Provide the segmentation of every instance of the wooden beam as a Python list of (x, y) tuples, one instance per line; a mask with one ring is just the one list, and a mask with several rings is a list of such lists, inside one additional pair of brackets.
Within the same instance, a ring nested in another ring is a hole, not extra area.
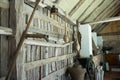
[[(101, 13), (101, 15), (96, 18), (95, 20), (101, 19), (100, 18), (103, 19), (104, 17), (110, 17), (110, 16), (114, 16), (119, 13), (119, 10), (120, 8), (116, 6), (116, 7), (114, 5), (105, 10), (103, 13)], [(96, 24), (92, 26), (93, 29), (98, 32), (100, 32), (104, 27), (102, 24), (99, 25), (99, 24)], [(105, 14), (106, 16), (103, 16)], [(115, 11), (114, 9), (116, 9)], [(106, 10), (109, 10), (109, 11)], [(105, 13), (103, 14), (103, 13)], [(108, 13), (110, 13), (108, 14)], [(115, 14), (113, 15), (113, 14)], [(115, 3), (114, 3), (115, 4)], [(109, 9), (110, 9), (110, 10)], [(114, 11), (113, 11), (114, 10)], [(110, 11), (110, 12), (109, 12)], [(106, 12), (107, 12), (107, 13)], [(106, 14), (107, 14), (107, 15)], [(102, 26), (101, 26), (102, 25)]]
[(64, 34), (62, 34), (55, 32), (49, 31), (45, 31), (40, 29), (34, 28), (35, 29), (31, 28), (30, 28), (28, 32), (38, 33), (41, 34), (48, 35), (52, 37), (56, 37), (63, 38)]
[[(114, 1), (111, 0), (107, 2), (105, 2), (102, 4), (100, 5), (102, 6), (97, 7), (87, 18), (83, 20), (83, 22), (90, 21), (95, 21), (96, 18), (101, 14), (113, 4), (117, 2), (113, 0)], [(104, 9), (103, 7), (104, 5)], [(109, 2), (109, 3), (108, 4), (108, 2)], [(107, 11), (108, 11), (109, 10), (107, 10)], [(94, 16), (94, 17), (93, 18), (93, 16)]]
[[(55, 27), (65, 30), (65, 24), (62, 24), (51, 18), (44, 16), (46, 15), (40, 14), (39, 15), (34, 17), (35, 18), (37, 18), (44, 21), (49, 23)], [(66, 27), (67, 29), (66, 30), (70, 32), (72, 32), (74, 31), (70, 28)]]
[(81, 16), (85, 14), (83, 13), (86, 13), (89, 8), (95, 1), (96, 0), (93, 0), (84, 11), (80, 16), (79, 14), (78, 18), (79, 20)]
[[(52, 73), (41, 79), (44, 80), (54, 80), (55, 79), (55, 75), (61, 76), (62, 75), (65, 73), (68, 67), (65, 67)], [(72, 65), (69, 65), (70, 68), (73, 64), (70, 64)]]
[(0, 34), (5, 35), (12, 35), (12, 29), (0, 26)]
[(25, 63), (24, 65), (25, 71), (27, 71), (36, 67), (44, 65), (55, 61), (58, 61), (70, 58), (75, 56), (77, 54), (73, 53), (71, 54), (69, 54), (61, 56), (54, 57), (41, 60), (35, 61), (29, 63)]
[[(94, 21), (99, 20), (100, 20), (100, 19), (105, 17), (105, 15), (107, 15), (112, 12), (116, 9), (118, 9), (119, 2), (118, 4), (117, 2), (119, 1), (114, 1), (111, 5), (104, 10), (100, 15), (97, 15), (99, 16), (95, 18)], [(117, 3), (117, 4), (116, 5), (116, 3)]]
[[(76, 19), (79, 21), (83, 21), (87, 18), (88, 18), (91, 13), (95, 11), (94, 10), (102, 4), (105, 0), (99, 0), (97, 3), (97, 0), (94, 4), (93, 3), (94, 7), (93, 6), (89, 7), (89, 11), (88, 9), (84, 14), (87, 14), (85, 15), (80, 17), (80, 16)], [(91, 9), (92, 9), (92, 10), (91, 11)]]
[(112, 32), (108, 33), (100, 33), (96, 36), (113, 36), (120, 35), (120, 32)]
[(9, 8), (9, 0), (0, 0), (0, 7), (3, 8)]
[[(57, 6), (55, 7), (59, 9), (58, 12), (58, 16), (62, 17), (60, 18), (65, 18), (66, 16), (66, 20), (72, 24), (75, 25), (76, 24), (76, 20), (75, 22), (69, 15), (66, 15), (64, 11), (58, 6), (54, 4), (49, 0), (44, 0), (44, 4), (47, 5), (48, 10), (49, 8), (50, 10), (53, 5)], [(26, 1), (29, 5), (30, 3), (29, 2), (31, 1), (35, 3), (36, 0), (31, 0), (27, 1), (25, 0), (25, 3)]]
[(116, 17), (114, 17), (102, 20), (93, 22), (84, 23), (84, 24), (88, 24), (92, 25), (93, 24), (97, 24), (109, 22), (116, 21), (120, 20), (120, 16)]
[(79, 1), (72, 9), (69, 13), (68, 15), (72, 16), (78, 9), (79, 7), (80, 9), (80, 6), (86, 1), (84, 0), (79, 0)]
[[(103, 19), (107, 17), (113, 16), (113, 14), (117, 11), (119, 11), (119, 7), (118, 6), (119, 4), (116, 5), (117, 2), (113, 2), (110, 6), (97, 17), (94, 21), (100, 21), (98, 20)], [(93, 26), (93, 27), (94, 28), (96, 25)]]
[[(39, 18), (37, 19), (42, 20), (48, 23), (49, 23), (55, 27), (65, 30), (65, 24), (61, 23), (60, 23), (57, 21), (53, 19), (42, 14), (37, 11), (36, 12), (36, 16), (35, 14), (34, 18)], [(70, 32), (74, 32), (73, 31), (72, 29), (67, 27), (67, 29), (66, 30)], [(67, 14), (66, 16), (62, 16), (63, 18), (63, 19), (67, 16), (68, 18)], [(26, 14), (28, 13), (25, 13), (30, 11), (26, 11), (26, 12), (23, 13)], [(28, 4), (29, 4), (29, 3), (28, 2)], [(66, 19), (67, 19), (67, 18), (66, 17)]]
[(43, 42), (36, 40), (28, 40), (28, 39), (24, 41), (25, 44), (34, 45), (45, 46), (50, 47), (48, 46), (53, 47), (65, 47), (71, 44), (73, 44), (73, 41), (68, 43), (62, 44), (55, 44), (47, 42)]
[(110, 23), (102, 23), (104, 24), (99, 24), (98, 26), (93, 29), (93, 31), (98, 33), (106, 27), (104, 26), (106, 26)]

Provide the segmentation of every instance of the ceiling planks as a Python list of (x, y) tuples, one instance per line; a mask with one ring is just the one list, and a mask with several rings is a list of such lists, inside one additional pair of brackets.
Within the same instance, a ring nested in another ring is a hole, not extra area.
[[(100, 5), (102, 6), (97, 7), (96, 10), (93, 11), (93, 15), (92, 13), (89, 17), (88, 15), (88, 18), (84, 19), (83, 22), (86, 22), (95, 21), (95, 20), (98, 16), (99, 15), (103, 12), (114, 2), (116, 1), (112, 0), (108, 1), (107, 0), (102, 4)], [(107, 11), (106, 10), (106, 12), (107, 12)]]
[(81, 13), (81, 16), (80, 14), (77, 20), (79, 20), (79, 19), (83, 14), (84, 16), (84, 14), (87, 10), (95, 1), (96, 0), (93, 0), (90, 4), (84, 11), (85, 12)]
[[(120, 5), (120, 3), (118, 4), (115, 3), (112, 7), (109, 7), (111, 8), (107, 11), (105, 11), (95, 19), (95, 21), (104, 20), (102, 19), (108, 18), (112, 16), (115, 16), (119, 11), (120, 7), (117, 6)], [(92, 27), (93, 29), (99, 25), (92, 25)]]
[(91, 12), (92, 14), (94, 10), (102, 4), (105, 0), (96, 0), (92, 5), (92, 6), (88, 8), (88, 9), (82, 16), (77, 18), (77, 21), (78, 19), (81, 23), (85, 18), (88, 18), (91, 14)]
[(77, 3), (79, 3), (79, 0), (61, 0), (58, 5), (59, 6), (68, 14), (74, 6), (76, 6)]
[[(86, 7), (87, 9), (90, 4), (91, 2), (92, 4), (93, 0), (85, 0), (85, 1), (77, 10), (71, 17), (76, 20), (77, 20), (77, 19), (79, 16), (80, 15), (86, 10)], [(85, 14), (84, 13), (84, 15), (85, 15)]]
[(71, 10), (68, 15), (72, 16), (78, 9), (85, 1), (86, 0), (79, 0), (79, 1)]

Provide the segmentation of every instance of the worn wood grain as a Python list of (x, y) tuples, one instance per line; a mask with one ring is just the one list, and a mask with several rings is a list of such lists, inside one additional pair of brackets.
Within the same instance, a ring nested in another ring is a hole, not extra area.
[(0, 7), (5, 8), (9, 8), (9, 1), (7, 0), (0, 0)]
[(34, 68), (38, 66), (39, 66), (50, 63), (51, 62), (63, 60), (74, 56), (77, 54), (68, 54), (70, 55), (56, 56), (58, 57), (49, 58), (45, 59), (32, 62), (28, 63), (25, 63), (24, 66), (26, 71)]
[[(64, 67), (64, 68), (58, 70), (52, 73), (44, 78), (41, 79), (44, 80), (54, 80), (55, 78), (58, 79), (57, 77), (60, 77), (61, 74), (62, 76), (65, 72), (67, 68), (68, 67)], [(71, 64), (70, 66), (72, 66)]]
[(47, 42), (43, 42), (36, 40), (25, 40), (24, 42), (25, 44), (36, 45), (42, 46), (55, 47), (65, 47), (71, 44), (72, 42), (73, 44), (73, 41), (68, 43), (62, 44), (55, 44)]
[(5, 35), (12, 35), (12, 29), (0, 26), (0, 34)]

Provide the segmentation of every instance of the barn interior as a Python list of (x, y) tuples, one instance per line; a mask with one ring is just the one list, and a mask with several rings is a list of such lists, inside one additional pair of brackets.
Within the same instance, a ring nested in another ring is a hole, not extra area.
[(120, 0), (0, 0), (0, 80), (120, 80), (120, 22)]

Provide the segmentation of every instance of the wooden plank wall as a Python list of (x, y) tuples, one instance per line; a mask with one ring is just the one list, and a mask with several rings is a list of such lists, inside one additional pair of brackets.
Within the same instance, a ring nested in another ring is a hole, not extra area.
[[(20, 54), (17, 60), (18, 61), (17, 66), (17, 80), (56, 80), (54, 79), (61, 80), (65, 80), (65, 71), (67, 67), (72, 65), (73, 63), (73, 58), (75, 55), (74, 53), (73, 55), (72, 47), (73, 41), (72, 43), (73, 25), (71, 24), (66, 22), (58, 16), (52, 16), (50, 15), (50, 11), (45, 8), (44, 9), (40, 7), (39, 7), (34, 16), (31, 26), (29, 30), (29, 33), (34, 34), (44, 34), (49, 36), (49, 42), (48, 42), (44, 39), (27, 38), (22, 47), (21, 52), (23, 54)], [(28, 5), (24, 3), (23, 16), (24, 14), (22, 21), (24, 27), (23, 28), (25, 27), (29, 17), (31, 13), (33, 8)], [(67, 25), (67, 33), (70, 39), (70, 43), (64, 43), (63, 38), (65, 31), (65, 25)], [(31, 41), (33, 42), (30, 42)]]
[[(73, 58), (75, 55), (73, 52), (72, 48), (73, 43), (72, 39), (73, 31), (73, 25), (67, 22), (65, 22), (65, 19), (63, 19), (58, 16), (56, 16), (50, 15), (50, 11), (48, 9), (44, 8), (38, 7), (38, 10), (36, 10), (35, 15), (32, 22), (28, 33), (35, 34), (44, 34), (49, 36), (49, 42), (47, 42), (44, 38), (38, 39), (34, 38), (27, 38), (22, 47), (19, 55), (16, 62), (16, 67), (11, 78), (11, 80), (56, 80), (54, 79), (61, 80), (65, 80), (65, 71), (67, 67), (72, 65), (73, 63)], [(10, 0), (9, 5), (9, 9), (6, 9), (0, 8), (0, 26), (8, 27), (12, 29), (13, 30), (13, 34), (12, 36), (0, 35), (0, 80), (1, 78), (1, 77), (5, 77), (7, 73), (9, 66), (11, 66), (11, 59), (14, 55), (13, 53), (16, 48), (16, 46), (19, 41), (21, 35), (26, 26), (27, 23), (33, 9), (32, 7), (25, 3), (24, 4), (24, 0)], [(69, 36), (70, 42), (68, 43), (64, 43), (63, 38), (63, 37), (65, 33), (65, 25), (67, 28), (67, 35)]]
[[(8, 37), (5, 35), (1, 35), (0, 33), (0, 77), (4, 77), (6, 75), (8, 68), (8, 54), (9, 56), (8, 51)], [(0, 7), (0, 26), (8, 27), (8, 9), (5, 9)]]

